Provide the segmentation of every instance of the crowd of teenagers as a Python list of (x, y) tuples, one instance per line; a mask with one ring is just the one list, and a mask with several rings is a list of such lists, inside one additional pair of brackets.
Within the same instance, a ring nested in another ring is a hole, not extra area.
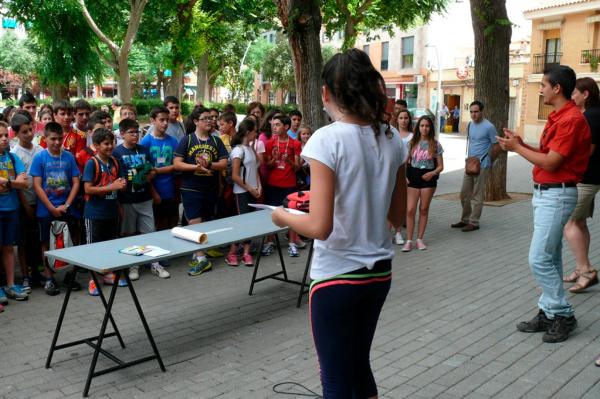
[[(42, 254), (50, 248), (55, 221), (65, 222), (74, 245), (98, 242), (251, 212), (250, 203), (281, 205), (287, 194), (310, 187), (309, 166), (299, 157), (313, 131), (302, 124), (302, 114), (295, 110), (287, 114), (277, 110), (266, 111), (260, 102), (249, 103), (246, 116), (239, 122), (233, 106), (227, 105), (223, 112), (197, 105), (185, 120), (180, 113), (180, 101), (175, 97), (166, 97), (162, 106), (150, 110), (150, 126), (140, 127), (135, 106), (131, 104), (116, 104), (114, 114), (93, 107), (85, 100), (53, 102), (52, 106), (44, 105), (38, 110), (36, 98), (27, 92), (19, 100), (19, 106), (4, 113), (0, 122), (0, 240), (3, 266), (0, 275), (0, 312), (10, 299), (18, 301), (26, 300), (35, 285), (42, 285), (47, 295), (53, 296), (60, 293), (55, 267)], [(188, 275), (197, 276), (212, 269), (210, 258), (224, 256), (227, 264), (253, 266), (253, 248), (250, 241), (231, 245), (226, 254), (216, 250), (196, 253), (189, 263)], [(288, 254), (296, 258), (306, 244), (294, 231), (288, 233)], [(168, 262), (153, 262), (145, 267), (160, 278), (169, 278)], [(261, 251), (266, 257), (275, 251), (274, 237), (269, 237)], [(22, 280), (15, 282), (14, 245), (16, 245)], [(128, 274), (131, 280), (137, 280), (145, 268), (131, 267)], [(62, 282), (77, 290), (83, 288), (77, 278)], [(90, 295), (98, 295), (98, 288), (90, 278), (87, 289)], [(114, 284), (114, 275), (108, 272), (102, 279), (105, 284)], [(123, 277), (118, 283), (122, 286), (128, 284)]]

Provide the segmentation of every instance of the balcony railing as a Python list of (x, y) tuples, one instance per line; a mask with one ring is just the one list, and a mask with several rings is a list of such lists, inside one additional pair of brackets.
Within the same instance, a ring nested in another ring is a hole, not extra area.
[(534, 54), (533, 57), (533, 69), (532, 73), (542, 73), (547, 68), (559, 65), (561, 59), (562, 53), (554, 52), (556, 53), (552, 53)]
[(581, 55), (580, 63), (585, 64), (591, 63), (590, 62), (590, 58), (593, 58), (600, 59), (600, 49), (589, 49), (587, 50), (582, 50)]

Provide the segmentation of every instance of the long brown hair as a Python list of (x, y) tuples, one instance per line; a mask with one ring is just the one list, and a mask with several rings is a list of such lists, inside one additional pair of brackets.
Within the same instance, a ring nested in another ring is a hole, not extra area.
[(600, 91), (597, 83), (592, 78), (588, 77), (584, 77), (576, 80), (575, 86), (578, 91), (583, 94), (586, 90), (588, 92), (588, 96), (585, 100), (584, 106), (586, 109), (590, 107), (596, 106), (600, 104)]
[(322, 82), (328, 87), (337, 106), (345, 113), (354, 115), (360, 119), (369, 122), (374, 131), (375, 135), (379, 135), (381, 122), (387, 125), (386, 134), (391, 139), (391, 131), (384, 117), (388, 101), (385, 90), (385, 82), (382, 76), (374, 67), (368, 55), (360, 50), (354, 48), (335, 55), (325, 64), (322, 73)]
[(429, 155), (433, 158), (437, 151), (437, 142), (435, 138), (435, 132), (433, 120), (427, 115), (424, 115), (420, 117), (415, 125), (412, 139), (410, 140), (409, 145), (411, 156), (413, 150), (418, 144), (422, 138), (419, 127), (422, 121), (424, 120), (428, 121), (430, 127), (430, 131), (428, 135), (427, 140), (429, 145), (428, 149)]

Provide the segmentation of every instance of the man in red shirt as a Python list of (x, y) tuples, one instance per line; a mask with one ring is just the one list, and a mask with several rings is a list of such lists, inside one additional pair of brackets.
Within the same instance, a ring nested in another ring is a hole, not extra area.
[(545, 332), (542, 338), (543, 342), (553, 343), (565, 341), (577, 325), (572, 306), (567, 302), (563, 285), (562, 245), (563, 229), (575, 207), (577, 200), (577, 184), (582, 178), (587, 166), (590, 153), (591, 133), (584, 117), (570, 98), (575, 87), (576, 75), (571, 68), (562, 65), (544, 71), (540, 89), (545, 104), (553, 106), (554, 110), (549, 116), (541, 137), (539, 149), (526, 144), (511, 131), (504, 129), (505, 137), (498, 139), (503, 149), (518, 153), (534, 165), (533, 171), (534, 189), (533, 193), (534, 229), (529, 252), (529, 263), (533, 274), (542, 289), (542, 294), (538, 302), (539, 313), (531, 320), (518, 323), (517, 329), (522, 332)]
[[(296, 191), (297, 181), (296, 172), (300, 167), (300, 162), (301, 144), (299, 140), (292, 139), (287, 135), (291, 124), (290, 117), (280, 114), (273, 117), (271, 122), (272, 138), (267, 142), (266, 149), (266, 164), (270, 171), (265, 189), (265, 202), (270, 205), (281, 206), (285, 198), (290, 194)], [(298, 247), (303, 248), (306, 244), (300, 240), (299, 236), (294, 232), (289, 230), (289, 243), (288, 252), (290, 256), (295, 257), (299, 256), (297, 249)], [(269, 255), (274, 252), (274, 245), (272, 241), (268, 241), (264, 246), (262, 250), (262, 255)]]
[[(69, 101), (62, 100), (60, 101), (55, 101), (52, 105), (54, 120), (62, 126), (64, 132), (63, 143), (63, 148), (67, 150), (76, 156), (79, 151), (83, 150), (86, 146), (86, 137), (85, 133), (72, 127), (73, 117), (73, 108)], [(39, 144), (44, 148), (46, 148), (46, 144), (44, 138)]]

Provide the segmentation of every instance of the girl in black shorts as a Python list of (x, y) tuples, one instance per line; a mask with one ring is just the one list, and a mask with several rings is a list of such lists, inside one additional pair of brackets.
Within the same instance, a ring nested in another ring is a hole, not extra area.
[(428, 218), (429, 207), (437, 186), (437, 181), (443, 168), (442, 146), (435, 138), (435, 131), (433, 122), (430, 117), (424, 115), (419, 118), (415, 127), (414, 135), (408, 144), (409, 150), (409, 160), (407, 164), (408, 195), (407, 208), (407, 238), (402, 249), (403, 253), (413, 250), (413, 235), (415, 224), (417, 205), (419, 205), (419, 218), (416, 248), (420, 250), (428, 249), (423, 240)]

